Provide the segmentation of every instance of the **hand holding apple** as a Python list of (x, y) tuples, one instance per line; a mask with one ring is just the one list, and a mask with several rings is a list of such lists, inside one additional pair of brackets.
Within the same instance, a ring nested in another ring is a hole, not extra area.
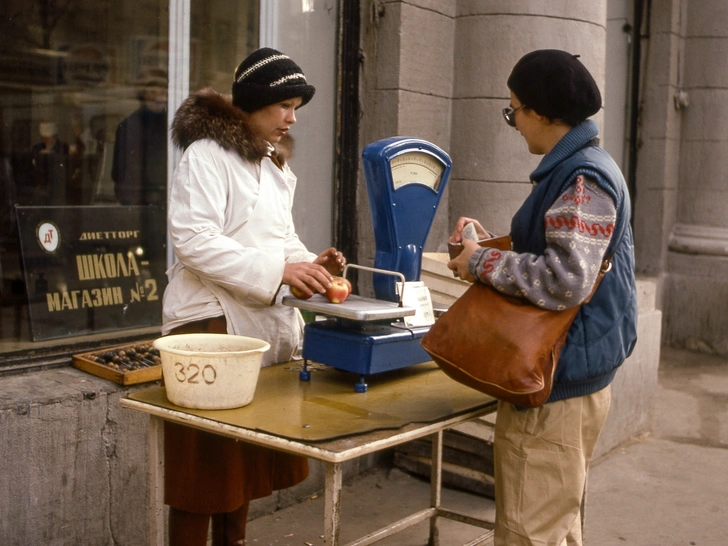
[(291, 294), (295, 297), (299, 299), (305, 300), (310, 298), (313, 294), (314, 293), (308, 294), (296, 286), (291, 285), (290, 288)]
[(300, 299), (308, 299), (315, 293), (319, 293), (324, 294), (330, 285), (332, 276), (326, 270), (323, 266), (309, 262), (294, 262), (285, 264), (283, 274), (282, 283), (289, 286), (293, 295)]

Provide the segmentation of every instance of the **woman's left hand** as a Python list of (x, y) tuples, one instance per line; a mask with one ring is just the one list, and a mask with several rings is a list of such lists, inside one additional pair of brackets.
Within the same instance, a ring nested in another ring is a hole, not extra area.
[(462, 252), (455, 258), (448, 262), (447, 267), (454, 272), (455, 276), (469, 282), (474, 282), (476, 279), (470, 273), (468, 269), (468, 265), (470, 258), (474, 252), (479, 246), (476, 242), (469, 240), (462, 240), (463, 248)]
[(323, 266), (330, 274), (335, 275), (341, 272), (346, 264), (346, 260), (342, 253), (332, 246), (318, 255), (318, 257), (312, 262)]
[(472, 223), (476, 231), (479, 240), (490, 238), (488, 233), (477, 220), (467, 217), (460, 217), (457, 222), (456, 226), (449, 239), (449, 243), (459, 243), (463, 241), (462, 233), (466, 224)]

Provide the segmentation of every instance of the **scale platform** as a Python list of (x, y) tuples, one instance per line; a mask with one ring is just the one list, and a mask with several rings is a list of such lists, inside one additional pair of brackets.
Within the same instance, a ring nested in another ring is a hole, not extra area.
[(416, 309), (412, 307), (400, 306), (399, 303), (362, 297), (355, 295), (349, 296), (344, 302), (336, 304), (332, 303), (324, 296), (320, 294), (314, 294), (311, 298), (304, 300), (289, 296), (283, 297), (282, 304), (313, 312), (320, 315), (358, 321), (372, 321), (396, 319), (415, 315)]
[(283, 304), (310, 311), (328, 318), (309, 323), (305, 326), (303, 347), (304, 369), (301, 373), (301, 380), (310, 380), (310, 374), (306, 368), (309, 361), (325, 364), (334, 368), (359, 374), (361, 379), (355, 385), (355, 392), (367, 392), (366, 376), (430, 361), (432, 357), (420, 346), (420, 340), (430, 327), (407, 327), (401, 319), (416, 314), (416, 308), (400, 306), (399, 303), (360, 297), (353, 295), (340, 304), (330, 303), (324, 296), (317, 294), (305, 301), (292, 297), (283, 297)]

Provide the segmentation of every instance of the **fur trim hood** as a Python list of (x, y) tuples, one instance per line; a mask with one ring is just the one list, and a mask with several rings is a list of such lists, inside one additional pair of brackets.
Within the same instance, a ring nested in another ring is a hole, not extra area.
[[(208, 87), (191, 94), (180, 106), (175, 115), (171, 130), (174, 143), (184, 150), (195, 141), (203, 139), (211, 139), (220, 145), (223, 149), (237, 152), (244, 160), (257, 161), (268, 155), (268, 142), (256, 136), (246, 122), (244, 113), (232, 104), (231, 98), (223, 95)], [(283, 164), (291, 157), (293, 149), (293, 138), (286, 134), (275, 146), (279, 162)]]

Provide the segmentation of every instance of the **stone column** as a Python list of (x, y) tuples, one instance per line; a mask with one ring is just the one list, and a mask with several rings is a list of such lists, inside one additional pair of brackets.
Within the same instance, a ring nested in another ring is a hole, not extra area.
[(675, 104), (684, 108), (679, 153), (679, 175), (677, 187), (676, 221), (670, 233), (667, 265), (668, 273), (665, 302), (665, 339), (669, 344), (694, 350), (728, 355), (728, 185), (726, 181), (728, 170), (728, 72), (725, 67), (728, 56), (728, 28), (725, 23), (728, 12), (728, 0), (713, 0), (712, 2), (686, 3), (684, 53), (684, 76)]
[[(501, 0), (488, 2), (459, 1), (456, 23), (452, 138), (453, 173), (449, 187), (450, 219), (453, 224), (462, 215), (479, 218), (486, 228), (501, 235), (509, 232), (511, 217), (532, 189), (527, 178), (543, 156), (530, 155), (523, 138), (503, 121), (501, 110), (508, 105), (510, 96), (506, 82), (512, 68), (521, 56), (532, 50), (544, 48), (562, 49), (581, 56), (581, 60), (593, 75), (604, 94), (606, 50), (606, 0), (553, 2), (515, 2)], [(602, 113), (594, 119), (602, 126)]]
[[(361, 123), (359, 136), (361, 148), (374, 141), (395, 136), (410, 136), (424, 139), (451, 153), (451, 96), (453, 83), (453, 51), (456, 3), (429, 0), (399, 1), (361, 0), (361, 23), (362, 63), (360, 82)], [(357, 205), (358, 210), (359, 254), (356, 259), (359, 264), (369, 265), (373, 264), (375, 252), (369, 205), (363, 175), (359, 177)], [(426, 244), (428, 250), (436, 249), (440, 245), (445, 246), (449, 230), (447, 198), (447, 193), (442, 199)], [(359, 292), (365, 295), (371, 290), (371, 276), (361, 275), (358, 282)]]
[[(681, 88), (684, 70), (684, 2), (680, 0), (668, 0), (662, 4), (661, 8), (652, 10), (649, 26), (650, 30), (649, 37), (643, 40), (643, 66), (640, 85), (640, 120), (636, 185), (636, 196), (633, 196), (636, 263), (639, 273), (664, 277), (667, 264), (668, 237), (675, 222), (680, 149), (680, 134), (685, 110), (684, 95)], [(658, 290), (658, 307), (662, 307), (663, 294)]]

